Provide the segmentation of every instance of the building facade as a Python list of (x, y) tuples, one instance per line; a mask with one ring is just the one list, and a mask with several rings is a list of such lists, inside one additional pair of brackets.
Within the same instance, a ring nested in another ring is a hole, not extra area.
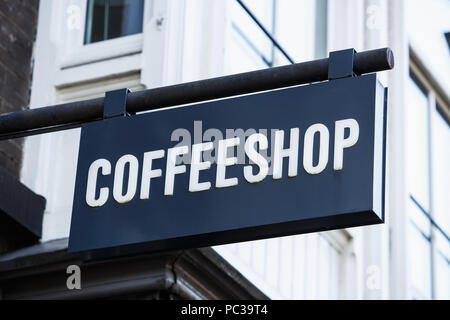
[[(444, 0), (427, 1), (351, 0), (75, 0), (40, 0), (37, 33), (33, 54), (33, 74), (29, 107), (34, 108), (103, 96), (106, 91), (129, 87), (134, 91), (327, 57), (330, 51), (351, 48), (361, 51), (384, 47), (392, 47), (396, 61), (395, 70), (379, 74), (380, 79), (389, 90), (387, 154), (386, 224), (235, 244), (213, 247), (206, 256), (216, 255), (241, 274), (242, 278), (228, 281), (240, 283), (252, 294), (236, 296), (280, 299), (450, 299), (450, 197), (450, 57), (445, 35), (449, 30), (450, 5)], [(56, 252), (64, 251), (64, 240), (69, 234), (80, 133), (79, 128), (26, 138), (20, 175), (21, 182), (47, 200), (42, 229), (40, 255), (46, 243), (58, 243)], [(14, 285), (19, 278), (13, 275), (15, 259), (24, 259), (25, 252), (3, 256), (5, 286), (14, 292)], [(415, 23), (425, 11), (432, 21), (426, 25)], [(228, 295), (199, 295), (193, 297), (214, 298)], [(23, 291), (9, 297), (28, 297)], [(44, 294), (40, 297), (66, 297), (62, 295)], [(205, 130), (203, 139), (212, 139)], [(17, 164), (12, 169), (18, 174)]]
[[(27, 109), (29, 105), (32, 69), (32, 56), (37, 24), (38, 6), (38, 1), (25, 2), (21, 1), (1, 1), (0, 6), (0, 17), (1, 21), (0, 28), (0, 113), (7, 113)], [(19, 181), (23, 154), (23, 139), (0, 141), (0, 254), (34, 244), (39, 242), (42, 229), (42, 216), (45, 203), (45, 199), (37, 195)]]

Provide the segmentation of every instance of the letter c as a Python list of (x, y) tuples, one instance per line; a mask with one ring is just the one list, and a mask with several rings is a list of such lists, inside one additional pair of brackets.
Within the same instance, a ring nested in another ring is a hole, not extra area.
[(99, 197), (97, 200), (95, 197), (97, 185), (97, 180), (99, 172), (99, 169), (101, 169), (101, 174), (105, 176), (111, 174), (111, 164), (108, 160), (104, 159), (98, 159), (92, 163), (89, 169), (88, 174), (88, 178), (86, 192), (86, 202), (89, 206), (94, 208), (103, 206), (107, 202), (109, 195), (109, 188), (105, 187), (101, 188)]

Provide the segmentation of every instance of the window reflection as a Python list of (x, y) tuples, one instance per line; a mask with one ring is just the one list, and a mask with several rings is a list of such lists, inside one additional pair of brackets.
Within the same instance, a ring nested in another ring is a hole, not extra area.
[[(324, 58), (327, 54), (327, 0), (241, 0), (244, 4), (275, 39), (289, 56), (296, 62), (311, 60), (317, 58)], [(280, 65), (290, 64), (290, 62), (243, 9), (236, 0), (228, 0), (230, 5), (231, 21), (231, 28), (227, 46), (227, 58), (226, 73), (231, 74), (265, 68)]]
[(88, 0), (85, 40), (85, 44), (88, 44), (129, 35), (130, 35), (142, 32), (144, 0)]
[[(260, 69), (272, 66), (273, 60), (273, 45), (271, 41), (251, 18), (235, 0), (230, 0), (230, 7), (232, 19), (231, 41), (229, 46), (231, 62), (230, 64), (231, 73), (236, 73)], [(273, 33), (274, 15), (274, 0), (245, 0), (243, 2), (261, 23), (265, 27), (268, 32)]]
[(429, 210), (430, 206), (429, 195), (429, 151), (428, 138), (429, 134), (428, 125), (428, 99), (424, 92), (412, 78), (409, 79), (407, 90), (407, 120), (406, 118), (407, 143), (406, 147), (407, 153), (407, 187), (409, 192), (420, 204), (425, 210)]

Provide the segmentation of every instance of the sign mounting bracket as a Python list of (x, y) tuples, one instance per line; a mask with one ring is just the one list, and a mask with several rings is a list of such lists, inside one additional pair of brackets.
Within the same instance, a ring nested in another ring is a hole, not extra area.
[(125, 116), (130, 116), (131, 114), (127, 112), (126, 107), (128, 94), (132, 91), (127, 88), (117, 90), (106, 92), (104, 102), (103, 119), (107, 119), (116, 117)]
[(328, 80), (333, 80), (350, 77), (354, 77), (358, 75), (354, 71), (354, 62), (356, 51), (352, 48), (350, 49), (330, 52), (329, 62), (328, 69)]

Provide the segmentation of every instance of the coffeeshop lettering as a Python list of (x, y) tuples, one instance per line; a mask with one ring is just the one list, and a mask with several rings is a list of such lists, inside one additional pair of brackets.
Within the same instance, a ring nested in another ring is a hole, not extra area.
[[(219, 188), (235, 187), (242, 183), (256, 184), (268, 178), (269, 172), (269, 162), (260, 152), (268, 149), (269, 142), (267, 136), (261, 133), (254, 133), (243, 141), (238, 137), (218, 141), (216, 153), (215, 181), (200, 181), (200, 172), (213, 169), (211, 161), (202, 161), (202, 154), (207, 151), (211, 151), (215, 148), (213, 142), (200, 143), (192, 145), (191, 149), (187, 146), (179, 146), (165, 150), (150, 150), (140, 155), (125, 154), (114, 163), (104, 158), (97, 159), (90, 164), (87, 177), (86, 198), (87, 205), (93, 208), (101, 207), (114, 199), (117, 203), (124, 204), (138, 200), (151, 200), (151, 179), (164, 179), (164, 196), (174, 196), (174, 186), (178, 175), (189, 174), (189, 192), (200, 192), (209, 190), (214, 187)], [(298, 164), (302, 162), (305, 173), (311, 175), (318, 175), (330, 164), (336, 172), (344, 169), (344, 150), (354, 146), (358, 143), (360, 129), (358, 121), (352, 118), (335, 121), (334, 128), (329, 128), (322, 123), (311, 124), (303, 134), (298, 128), (291, 128), (289, 133), (279, 129), (275, 133), (272, 154), (272, 180), (282, 180), (284, 170), (289, 178), (300, 178)], [(229, 155), (231, 150), (237, 147), (243, 147), (248, 158), (253, 165), (242, 166), (244, 181), (239, 181), (237, 177), (227, 175), (227, 167), (238, 165), (238, 159)], [(177, 164), (177, 158), (191, 152), (190, 169), (184, 164)], [(99, 184), (99, 175), (106, 176), (112, 176), (112, 186)], [(165, 174), (162, 168), (153, 167), (156, 159), (163, 159), (166, 163)], [(330, 162), (329, 147), (334, 148), (334, 156)], [(303, 150), (299, 150), (299, 145), (301, 134), (303, 139)], [(330, 141), (330, 130), (334, 130), (334, 141)], [(287, 169), (283, 170), (283, 159), (288, 161)], [(284, 146), (289, 134), (289, 146)], [(314, 156), (314, 150), (318, 150), (318, 157)], [(302, 151), (302, 158), (299, 159), (299, 151)]]

